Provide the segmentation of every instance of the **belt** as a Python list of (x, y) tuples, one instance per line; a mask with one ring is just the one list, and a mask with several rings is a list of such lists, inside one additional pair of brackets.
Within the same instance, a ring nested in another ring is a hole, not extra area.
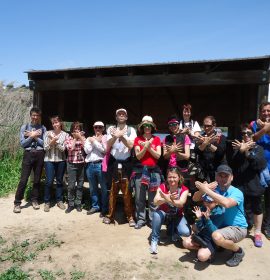
[(102, 160), (95, 160), (97, 161), (88, 162), (91, 164), (97, 164), (102, 163)]
[(44, 150), (38, 149), (40, 150), (34, 149), (30, 149), (32, 150), (25, 150), (25, 152), (37, 153), (38, 152), (44, 152)]

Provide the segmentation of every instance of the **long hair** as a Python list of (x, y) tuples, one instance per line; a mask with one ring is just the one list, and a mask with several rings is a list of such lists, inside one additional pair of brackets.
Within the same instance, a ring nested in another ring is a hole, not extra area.
[(184, 182), (184, 178), (181, 172), (179, 167), (177, 166), (173, 167), (169, 167), (167, 170), (166, 177), (168, 177), (168, 173), (171, 172), (172, 172), (176, 173), (179, 177), (180, 178), (178, 186), (181, 186)]
[(58, 121), (60, 124), (60, 126), (61, 130), (65, 130), (63, 121), (62, 120), (58, 115), (53, 115), (55, 116), (50, 117), (50, 120), (52, 124), (54, 120)]

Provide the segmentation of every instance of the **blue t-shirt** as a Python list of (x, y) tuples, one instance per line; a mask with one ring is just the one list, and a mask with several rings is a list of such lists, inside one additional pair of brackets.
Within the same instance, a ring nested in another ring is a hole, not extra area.
[[(270, 169), (270, 135), (266, 134), (264, 134), (256, 143), (262, 147), (263, 147), (266, 160), (267, 160), (267, 164), (269, 171)], [(252, 121), (254, 122), (251, 122), (252, 131), (255, 133), (259, 131), (261, 128), (258, 127), (256, 121)]]
[(244, 213), (244, 198), (243, 194), (239, 189), (232, 186), (231, 186), (224, 192), (220, 190), (219, 185), (216, 189), (216, 190), (219, 194), (227, 198), (231, 198), (237, 202), (237, 205), (230, 208), (225, 208), (225, 211), (223, 219), (223, 223), (222, 227), (231, 226), (236, 226), (242, 228), (247, 228), (247, 224), (246, 219)]

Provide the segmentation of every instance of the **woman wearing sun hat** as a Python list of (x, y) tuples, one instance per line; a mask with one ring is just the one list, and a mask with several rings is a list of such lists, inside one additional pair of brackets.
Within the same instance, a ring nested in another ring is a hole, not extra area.
[(137, 158), (139, 162), (134, 166), (133, 173), (133, 178), (135, 182), (135, 194), (136, 213), (137, 223), (135, 227), (137, 229), (139, 229), (146, 224), (146, 194), (148, 191), (149, 218), (151, 224), (152, 214), (155, 209), (155, 205), (153, 204), (153, 200), (155, 196), (155, 193), (161, 182), (161, 173), (160, 169), (157, 165), (157, 162), (161, 154), (161, 142), (159, 137), (153, 135), (153, 133), (156, 129), (156, 126), (151, 116), (144, 116), (141, 122), (138, 126), (138, 130), (139, 136), (135, 138), (134, 145), (135, 153)]

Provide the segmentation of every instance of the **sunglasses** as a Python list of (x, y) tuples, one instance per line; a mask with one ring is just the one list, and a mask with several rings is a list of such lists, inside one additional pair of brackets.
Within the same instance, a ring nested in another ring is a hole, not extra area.
[(253, 133), (251, 132), (246, 131), (242, 131), (241, 134), (243, 136), (248, 135), (246, 136), (250, 136), (248, 137), (252, 136)]
[(144, 128), (151, 128), (153, 127), (149, 124), (145, 124), (141, 126)]
[(180, 124), (177, 123), (171, 123), (167, 126), (171, 127), (175, 127)]
[(94, 126), (94, 129), (103, 129), (103, 126)]
[(204, 128), (212, 128), (214, 126), (212, 125), (203, 125)]

